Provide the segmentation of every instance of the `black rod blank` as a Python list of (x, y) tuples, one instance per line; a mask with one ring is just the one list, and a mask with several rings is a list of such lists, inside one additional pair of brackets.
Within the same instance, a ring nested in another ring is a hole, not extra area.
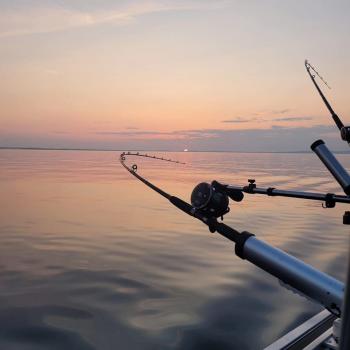
[[(315, 76), (311, 73), (311, 69), (317, 73), (319, 75), (316, 71), (306, 59), (305, 62), (305, 66), (308, 73), (311, 79), (319, 94), (326, 106), (339, 130), (341, 130), (344, 126), (344, 125), (338, 116), (334, 111), (333, 109), (315, 80)], [(325, 84), (328, 86), (327, 82)], [(324, 81), (322, 78), (321, 79)]]

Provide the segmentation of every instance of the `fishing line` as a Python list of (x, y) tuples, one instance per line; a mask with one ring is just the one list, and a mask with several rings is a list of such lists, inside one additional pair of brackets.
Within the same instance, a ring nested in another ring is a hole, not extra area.
[(172, 163), (181, 164), (185, 164), (185, 163), (162, 157), (147, 155), (149, 154), (144, 154), (137, 152), (135, 153), (131, 152), (123, 152), (120, 156), (120, 161), (124, 168), (128, 171), (135, 177), (149, 187), (161, 195), (169, 200), (170, 200), (171, 196), (171, 195), (161, 189), (157, 186), (147, 180), (142, 176), (138, 174), (137, 173), (138, 168), (136, 164), (134, 164), (130, 167), (128, 167), (125, 163), (126, 157), (129, 156), (133, 156), (142, 157), (146, 158), (159, 160)]
[[(307, 67), (308, 68), (312, 70), (321, 80), (330, 90), (331, 88), (327, 82), (325, 80), (315, 68), (315, 67), (311, 65), (311, 63), (306, 60), (305, 63)], [(316, 77), (314, 76), (313, 76), (314, 78)]]

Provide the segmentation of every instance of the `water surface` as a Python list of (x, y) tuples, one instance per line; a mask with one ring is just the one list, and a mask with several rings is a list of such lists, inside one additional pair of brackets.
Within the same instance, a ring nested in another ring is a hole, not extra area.
[[(120, 166), (117, 152), (48, 151), (0, 150), (0, 350), (81, 349), (261, 349), (290, 329), (320, 310), (319, 306), (281, 287), (276, 280), (249, 263), (235, 257), (233, 244), (218, 235), (210, 233), (204, 225), (176, 210), (165, 200), (132, 177)], [(342, 214), (346, 208), (343, 204), (325, 211), (318, 202), (250, 195), (241, 204), (234, 203), (224, 221), (239, 230), (248, 230), (267, 242), (281, 248), (339, 279), (344, 280), (347, 253), (348, 229), (342, 225)], [(259, 185), (322, 192), (342, 192), (314, 154), (170, 153), (171, 158), (187, 162), (185, 166), (134, 158), (141, 173), (170, 192), (188, 200), (192, 189), (198, 182), (215, 180), (245, 185), (247, 178), (255, 177)], [(350, 156), (340, 155), (340, 159), (349, 167)]]

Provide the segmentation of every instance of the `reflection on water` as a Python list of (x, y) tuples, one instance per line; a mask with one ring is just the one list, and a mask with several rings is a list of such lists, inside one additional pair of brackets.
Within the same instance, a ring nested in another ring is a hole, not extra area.
[[(208, 232), (204, 225), (172, 208), (168, 202), (131, 177), (118, 163), (118, 154), (113, 152), (27, 151), (1, 150), (0, 155), (0, 199), (0, 349), (8, 349), (260, 349), (321, 308), (282, 288), (276, 280), (234, 255), (233, 245), (220, 236)], [(341, 224), (344, 205), (326, 211), (316, 202), (251, 195), (240, 204), (234, 203), (225, 221), (239, 230), (255, 232), (260, 238), (293, 254), (307, 262), (340, 279), (344, 277), (347, 252), (347, 229)], [(198, 182), (216, 180), (243, 185), (247, 178), (255, 177), (261, 186), (341, 193), (339, 187), (313, 154), (277, 154), (173, 153), (170, 157), (187, 162), (185, 166), (135, 158), (141, 172), (171, 193), (188, 199), (192, 189)], [(345, 165), (350, 166), (350, 156), (341, 155)]]

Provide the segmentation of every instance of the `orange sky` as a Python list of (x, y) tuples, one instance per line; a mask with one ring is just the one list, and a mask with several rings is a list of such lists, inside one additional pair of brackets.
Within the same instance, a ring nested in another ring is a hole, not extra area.
[[(0, 146), (131, 148), (136, 144), (144, 148), (181, 149), (192, 142), (189, 130), (252, 130), (279, 128), (296, 130), (332, 124), (304, 69), (303, 62), (306, 57), (316, 65), (332, 86), (333, 90), (325, 90), (339, 115), (350, 119), (350, 107), (348, 102), (350, 49), (347, 44), (350, 26), (347, 16), (350, 6), (347, 1), (320, 1), (316, 8), (313, 1), (120, 1), (75, 1), (73, 6), (70, 1), (29, 1), (25, 3), (16, 0), (8, 4), (0, 0), (0, 71), (2, 82), (0, 89)], [(197, 149), (209, 149), (216, 146), (197, 135), (194, 142)], [(304, 141), (310, 145), (313, 140), (306, 137)], [(279, 148), (278, 142), (272, 147)]]

